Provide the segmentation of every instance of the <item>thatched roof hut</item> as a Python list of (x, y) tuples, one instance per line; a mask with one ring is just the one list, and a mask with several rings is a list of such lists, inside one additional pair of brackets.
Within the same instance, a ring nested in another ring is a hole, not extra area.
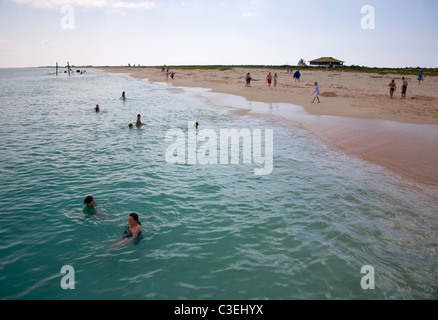
[(342, 66), (344, 63), (344, 61), (339, 60), (332, 57), (321, 57), (321, 58), (310, 61), (310, 65), (313, 66)]

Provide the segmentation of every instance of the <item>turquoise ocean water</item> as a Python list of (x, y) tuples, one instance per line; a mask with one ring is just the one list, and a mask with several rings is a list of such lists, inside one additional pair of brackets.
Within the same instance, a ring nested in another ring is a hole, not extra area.
[[(229, 106), (215, 105), (196, 90), (170, 89), (163, 85), (93, 70), (79, 76), (52, 75), (52, 69), (0, 69), (0, 210), (0, 299), (210, 299), (248, 300), (253, 299), (438, 299), (438, 189), (403, 180), (379, 167), (337, 150), (298, 124), (267, 114), (241, 114)], [(187, 134), (189, 122), (199, 121), (200, 129), (209, 129), (219, 133), (221, 129), (273, 129), (273, 173), (263, 176), (254, 176), (255, 165), (171, 164), (166, 162), (165, 153), (171, 143), (165, 139), (167, 130), (176, 128)], [(110, 247), (123, 233), (130, 212), (137, 212), (143, 224), (144, 239), (136, 246)], [(94, 195), (99, 213), (91, 218), (79, 218), (86, 195)], [(61, 285), (64, 274), (60, 270), (65, 264), (74, 268), (74, 289), (64, 290)], [(363, 276), (371, 277), (370, 273), (360, 273), (365, 265), (374, 269), (374, 289), (362, 289)], [(135, 123), (137, 114), (141, 114), (145, 127), (126, 129), (128, 123)], [(119, 100), (122, 91), (126, 91), (127, 101)], [(96, 104), (100, 104), (100, 113), (93, 111)]]

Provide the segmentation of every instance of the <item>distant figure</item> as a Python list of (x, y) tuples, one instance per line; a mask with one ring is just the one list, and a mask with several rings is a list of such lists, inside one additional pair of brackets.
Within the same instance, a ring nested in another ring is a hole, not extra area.
[(174, 78), (175, 72), (171, 72), (171, 77), (173, 81)]
[(396, 91), (396, 87), (395, 80), (392, 80), (390, 84), (387, 86), (390, 87), (390, 97), (392, 100), (394, 92)]
[(95, 108), (95, 111), (98, 112), (100, 111), (99, 105), (97, 104)]
[(131, 123), (130, 123), (127, 128), (130, 129), (134, 128), (133, 127), (133, 124)]
[(122, 246), (132, 242), (135, 245), (137, 245), (143, 237), (141, 230), (141, 223), (139, 220), (139, 216), (135, 213), (131, 213), (128, 218), (128, 225), (125, 230), (122, 236), (123, 240), (118, 246)]
[(316, 98), (318, 101), (318, 103), (320, 103), (319, 94), (319, 90), (320, 90), (319, 86), (317, 82), (315, 82), (315, 89), (313, 93), (311, 94), (314, 95), (314, 98), (312, 102), (313, 104)]
[(88, 196), (84, 199), (84, 204), (85, 202), (86, 206), (83, 210), (83, 213), (88, 215), (92, 215), (96, 213), (97, 211), (96, 207), (95, 206), (95, 201), (93, 197), (92, 196)]
[(269, 72), (266, 78), (269, 88), (270, 87), (272, 82), (272, 77), (271, 72)]
[(247, 73), (245, 80), (246, 84), (245, 83), (245, 87), (250, 87), (250, 83), (252, 79), (250, 75), (250, 73)]
[(406, 79), (404, 78), (406, 77), (402, 77), (403, 82), (402, 87), (402, 91), (401, 98), (404, 98), (402, 99), (406, 98), (406, 93), (408, 85), (408, 83)]
[(293, 79), (294, 77), (295, 81), (299, 81), (300, 79), (300, 75), (301, 77), (299, 70), (297, 70), (294, 74)]
[(195, 122), (194, 126), (196, 130), (197, 128), (198, 130), (198, 124), (199, 126), (198, 122)]
[(126, 96), (124, 91), (123, 90), (122, 95), (120, 99), (125, 100), (126, 100)]
[(139, 114), (138, 113), (137, 118), (136, 126), (139, 127), (143, 126), (143, 124), (141, 122), (141, 115)]
[(418, 77), (419, 85), (421, 85), (421, 83), (423, 80), (423, 74), (421, 70)]
[(166, 75), (166, 83), (168, 81), (169, 73), (167, 70)]
[(278, 76), (276, 72), (274, 75), (274, 87), (276, 87), (278, 79)]

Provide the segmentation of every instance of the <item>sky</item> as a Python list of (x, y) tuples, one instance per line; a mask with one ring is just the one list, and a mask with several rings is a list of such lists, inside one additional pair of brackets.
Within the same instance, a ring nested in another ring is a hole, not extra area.
[(66, 65), (67, 61), (72, 65), (114, 66), (129, 65), (155, 66), (170, 65), (296, 65), (301, 58), (307, 61), (327, 56), (343, 60), (345, 64), (373, 67), (412, 67), (433, 68), (438, 67), (438, 1), (433, 0), (213, 0), (56, 0), (0, 0), (0, 68), (17, 67), (28, 67)]

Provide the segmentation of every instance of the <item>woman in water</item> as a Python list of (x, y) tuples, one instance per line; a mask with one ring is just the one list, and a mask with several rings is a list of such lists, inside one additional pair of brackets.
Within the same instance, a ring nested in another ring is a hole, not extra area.
[(128, 225), (126, 228), (122, 237), (124, 240), (118, 245), (121, 246), (125, 245), (131, 242), (137, 245), (143, 237), (141, 231), (141, 223), (139, 220), (138, 214), (134, 213), (131, 213), (128, 218)]

